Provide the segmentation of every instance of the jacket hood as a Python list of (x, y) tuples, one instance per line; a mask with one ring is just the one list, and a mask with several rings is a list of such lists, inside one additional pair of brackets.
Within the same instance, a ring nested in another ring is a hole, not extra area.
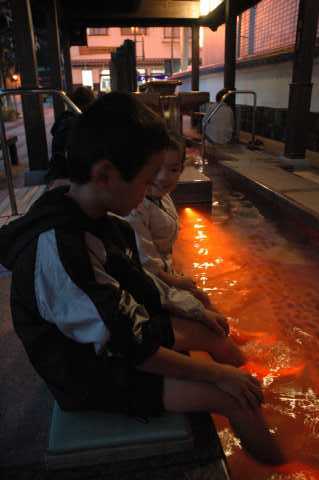
[(12, 270), (16, 259), (26, 246), (42, 233), (56, 227), (66, 227), (70, 230), (76, 230), (80, 224), (83, 230), (83, 224), (88, 223), (89, 219), (71, 198), (65, 195), (69, 190), (69, 186), (63, 186), (45, 193), (36, 201), (25, 215), (0, 229), (0, 263), (9, 270)]

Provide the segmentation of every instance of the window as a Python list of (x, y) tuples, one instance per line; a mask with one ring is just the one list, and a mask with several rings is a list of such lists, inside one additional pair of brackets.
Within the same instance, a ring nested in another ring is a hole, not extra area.
[(92, 35), (90, 36), (97, 35), (108, 35), (108, 28), (88, 28), (88, 35)]
[(101, 71), (100, 76), (100, 91), (103, 92), (108, 92), (111, 90), (110, 79), (110, 71), (109, 69), (105, 69)]
[(121, 35), (124, 36), (145, 35), (146, 35), (147, 31), (147, 28), (141, 27), (137, 27), (131, 26), (133, 27), (122, 27), (121, 30)]
[(93, 88), (94, 84), (93, 83), (93, 75), (92, 70), (82, 70), (82, 84), (83, 86), (87, 86)]
[(180, 37), (180, 27), (164, 27), (164, 39), (179, 39)]
[(146, 82), (146, 69), (144, 68), (137, 68), (137, 72), (138, 74), (137, 79), (138, 85), (142, 84)]

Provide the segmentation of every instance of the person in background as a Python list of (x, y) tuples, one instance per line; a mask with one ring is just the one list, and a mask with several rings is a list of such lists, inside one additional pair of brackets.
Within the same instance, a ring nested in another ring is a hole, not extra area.
[(228, 104), (223, 102), (223, 103), (219, 109), (209, 122), (206, 125), (206, 119), (209, 114), (216, 108), (217, 104), (221, 102), (224, 95), (227, 93), (228, 89), (221, 89), (216, 95), (216, 103), (213, 103), (209, 108), (207, 114), (203, 117), (202, 124), (203, 124), (202, 128), (206, 130), (207, 137), (212, 143), (221, 144), (226, 144), (231, 142), (233, 137), (234, 129), (234, 116), (232, 108)]
[[(51, 158), (46, 179), (48, 183), (55, 186), (64, 182), (58, 182), (61, 180), (68, 180), (69, 176), (69, 170), (67, 161), (68, 151), (68, 146), (70, 137), (70, 133), (78, 115), (77, 113), (71, 110), (66, 110), (58, 116), (51, 129), (52, 140), (51, 153)], [(70, 98), (77, 107), (83, 112), (87, 109), (90, 104), (94, 101), (94, 92), (90, 87), (80, 86), (75, 89), (70, 95)]]

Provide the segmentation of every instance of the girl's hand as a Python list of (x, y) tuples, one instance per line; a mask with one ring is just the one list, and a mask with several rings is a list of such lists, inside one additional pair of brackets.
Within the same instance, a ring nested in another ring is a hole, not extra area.
[(218, 336), (228, 336), (229, 332), (229, 326), (224, 316), (219, 313), (215, 311), (207, 310), (206, 308), (203, 319), (203, 323), (209, 328), (215, 332)]
[(197, 289), (195, 282), (190, 278), (188, 277), (178, 277), (177, 279), (176, 277), (175, 287), (181, 289), (190, 291), (193, 293), (194, 290)]
[(176, 283), (176, 287), (182, 289), (190, 291), (204, 306), (204, 307), (208, 309), (212, 309), (213, 308), (208, 295), (202, 290), (198, 288), (195, 282), (195, 281), (188, 277), (181, 277), (177, 279)]
[(263, 395), (260, 384), (256, 378), (246, 373), (245, 373), (234, 367), (226, 365), (219, 365), (221, 378), (216, 382), (216, 386), (236, 399), (243, 408), (247, 408), (247, 406), (254, 409), (260, 406), (263, 401)]
[(206, 309), (213, 309), (209, 296), (202, 290), (195, 286), (195, 288), (191, 290), (194, 296), (203, 304)]

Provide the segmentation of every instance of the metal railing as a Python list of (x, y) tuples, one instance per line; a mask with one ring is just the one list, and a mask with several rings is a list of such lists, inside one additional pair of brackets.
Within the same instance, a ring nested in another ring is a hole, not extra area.
[(250, 146), (250, 148), (254, 148), (256, 144), (255, 143), (255, 135), (256, 113), (257, 99), (257, 95), (255, 91), (245, 90), (230, 90), (224, 94), (221, 100), (211, 112), (207, 116), (203, 121), (202, 142), (202, 156), (204, 159), (205, 153), (205, 140), (207, 139), (213, 141), (207, 136), (206, 132), (207, 126), (212, 118), (213, 118), (221, 107), (225, 104), (225, 100), (232, 95), (245, 94), (253, 95), (253, 101), (252, 124), (252, 130), (251, 132), (252, 136)]
[(12, 171), (9, 152), (9, 148), (7, 142), (3, 111), (3, 102), (2, 97), (10, 95), (27, 95), (34, 94), (39, 95), (46, 94), (59, 96), (70, 109), (79, 114), (83, 112), (73, 103), (63, 90), (49, 89), (21, 89), (6, 89), (0, 90), (0, 139), (4, 162), (4, 166), (10, 203), (11, 211), (11, 215), (18, 215), (18, 211), (13, 182)]

